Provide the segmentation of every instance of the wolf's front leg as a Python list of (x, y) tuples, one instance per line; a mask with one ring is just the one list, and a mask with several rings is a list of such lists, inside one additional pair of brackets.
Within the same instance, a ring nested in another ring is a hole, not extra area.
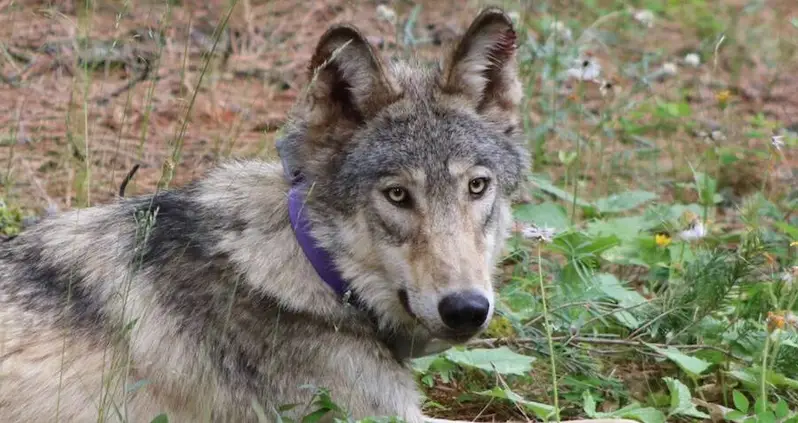
[(409, 423), (423, 423), (424, 419), (420, 407), (421, 400), (419, 391), (410, 367), (397, 361), (388, 349), (377, 341), (363, 338), (319, 333), (317, 343), (324, 346), (314, 351), (313, 357), (317, 362), (294, 367), (301, 372), (290, 382), (290, 386), (283, 386), (283, 392), (293, 391), (286, 400), (300, 400), (291, 402), (304, 404), (291, 411), (302, 414), (315, 411), (310, 403), (309, 391), (300, 386), (310, 385), (328, 390), (333, 401), (356, 419), (371, 417), (386, 417), (397, 416)]

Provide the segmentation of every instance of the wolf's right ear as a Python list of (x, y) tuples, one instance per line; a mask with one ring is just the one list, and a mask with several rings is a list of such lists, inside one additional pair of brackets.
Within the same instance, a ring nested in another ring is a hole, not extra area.
[(346, 137), (346, 132), (350, 132), (397, 98), (397, 89), (385, 71), (384, 66), (373, 48), (365, 38), (354, 26), (342, 24), (331, 27), (323, 34), (317, 45), (309, 66), (310, 83), (308, 89), (310, 112), (309, 119), (310, 129), (320, 131), (322, 136), (329, 142)]

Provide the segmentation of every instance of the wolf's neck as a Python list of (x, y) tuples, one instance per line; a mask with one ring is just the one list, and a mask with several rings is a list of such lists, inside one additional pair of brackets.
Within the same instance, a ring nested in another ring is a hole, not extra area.
[[(341, 296), (322, 280), (297, 239), (289, 218), (288, 195), (290, 187), (279, 164), (256, 162), (240, 162), (214, 171), (202, 184), (215, 187), (224, 186), (225, 219), (242, 221), (243, 230), (221, 236), (220, 247), (226, 251), (233, 266), (244, 276), (250, 288), (272, 299), (275, 304), (286, 311), (315, 317), (330, 322), (342, 331), (375, 332), (381, 341), (399, 361), (418, 354), (427, 341), (425, 336), (406, 322), (395, 321), (391, 317), (402, 310), (386, 310), (378, 304), (395, 303), (389, 299), (375, 298), (367, 287), (385, 283), (371, 270), (350, 268), (348, 274), (358, 274), (363, 276), (353, 280), (347, 279), (358, 292), (365, 306), (345, 305)], [(322, 228), (322, 232), (335, 232), (333, 228)], [(310, 219), (318, 224), (318, 219)]]

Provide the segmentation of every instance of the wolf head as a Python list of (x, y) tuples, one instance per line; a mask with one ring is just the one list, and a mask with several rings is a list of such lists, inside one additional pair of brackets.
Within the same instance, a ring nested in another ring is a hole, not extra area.
[(314, 236), (333, 254), (334, 260), (361, 299), (377, 313), (383, 325), (394, 327), (420, 324), (435, 337), (461, 343), (487, 327), (494, 310), (493, 273), (510, 224), (510, 196), (515, 193), (527, 167), (528, 155), (520, 140), (518, 107), (522, 96), (516, 61), (516, 35), (510, 19), (499, 9), (491, 8), (480, 13), (440, 66), (427, 67), (415, 62), (383, 62), (358, 29), (348, 25), (333, 26), (321, 37), (311, 61), (307, 91), (294, 110), (281, 153), (302, 172), (309, 185), (306, 208), (314, 224)]

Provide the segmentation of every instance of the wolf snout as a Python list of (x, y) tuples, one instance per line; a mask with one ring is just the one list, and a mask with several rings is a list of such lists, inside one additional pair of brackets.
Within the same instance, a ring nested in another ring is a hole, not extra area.
[(490, 302), (482, 293), (472, 290), (467, 291), (455, 292), (444, 297), (438, 304), (438, 310), (445, 325), (454, 331), (459, 332), (475, 332), (482, 327), (488, 317), (490, 306)]

